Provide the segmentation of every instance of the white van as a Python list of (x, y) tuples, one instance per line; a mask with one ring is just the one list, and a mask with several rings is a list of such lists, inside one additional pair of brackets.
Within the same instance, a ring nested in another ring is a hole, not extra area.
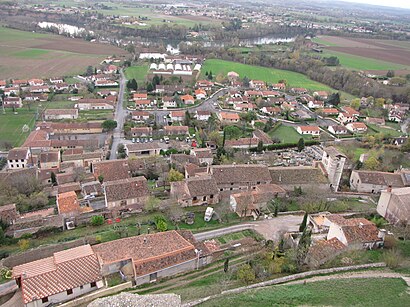
[(214, 211), (215, 210), (211, 207), (207, 207), (206, 212), (205, 210), (204, 221), (209, 222), (212, 218)]

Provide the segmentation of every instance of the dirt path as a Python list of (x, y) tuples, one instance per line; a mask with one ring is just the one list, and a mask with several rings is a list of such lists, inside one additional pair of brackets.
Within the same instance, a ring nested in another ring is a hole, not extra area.
[(364, 271), (344, 273), (324, 276), (318, 276), (289, 282), (282, 285), (287, 285), (308, 283), (320, 281), (333, 280), (341, 279), (366, 278), (403, 278), (402, 274), (397, 273), (384, 270), (378, 271)]

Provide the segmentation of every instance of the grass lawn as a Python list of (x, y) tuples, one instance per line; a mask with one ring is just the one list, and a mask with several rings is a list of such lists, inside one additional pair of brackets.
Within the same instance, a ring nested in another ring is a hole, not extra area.
[(330, 50), (323, 50), (323, 57), (335, 56), (339, 59), (341, 66), (352, 69), (361, 70), (388, 70), (390, 69), (392, 70), (403, 69), (407, 66), (394, 63), (358, 56)]
[(261, 289), (248, 291), (240, 294), (230, 295), (205, 302), (199, 306), (300, 306), (302, 305), (309, 306), (408, 306), (409, 300), (409, 294), (406, 293), (408, 287), (402, 279), (387, 278), (383, 279), (379, 278), (366, 278), (367, 279), (332, 280), (293, 285), (283, 285), (266, 287)]
[(0, 149), (4, 149), (5, 142), (10, 144), (14, 146), (19, 146), (24, 142), (28, 135), (29, 135), (30, 131), (24, 133), (22, 130), (23, 126), (26, 124), (32, 129), (35, 123), (35, 116), (36, 108), (31, 108), (30, 112), (27, 108), (17, 109), (17, 114), (13, 114), (12, 109), (6, 109), (6, 113), (4, 114), (0, 111)]
[(48, 109), (69, 109), (74, 108), (74, 106), (77, 102), (70, 101), (66, 100), (59, 100), (55, 101), (51, 101), (46, 103)]
[(378, 125), (372, 124), (368, 124), (366, 125), (373, 129), (377, 131), (375, 132), (369, 129), (369, 134), (380, 133), (382, 133), (386, 135), (390, 135), (392, 137), (398, 137), (402, 135), (403, 134), (401, 131), (397, 131), (397, 129), (385, 127), (382, 127)]
[(217, 237), (216, 240), (220, 242), (218, 243), (224, 244), (234, 241), (240, 240), (247, 237), (251, 237), (255, 235), (251, 230), (245, 230), (243, 231), (237, 232), (224, 235), (220, 237)]
[(275, 137), (279, 139), (281, 143), (297, 143), (302, 136), (305, 140), (309, 140), (313, 138), (312, 137), (308, 135), (301, 136), (296, 130), (294, 127), (287, 126), (283, 125), (282, 125), (274, 131), (268, 133), (270, 137)]
[(125, 75), (127, 79), (127, 80), (136, 79), (137, 83), (141, 82), (145, 82), (148, 73), (148, 69), (149, 67), (146, 63), (144, 64), (133, 66), (130, 67), (125, 70)]
[(302, 87), (311, 90), (323, 90), (332, 92), (333, 91), (330, 87), (310, 79), (306, 76), (302, 74), (294, 72), (265, 67), (248, 65), (235, 62), (214, 59), (206, 60), (206, 61), (201, 70), (201, 78), (205, 78), (205, 73), (211, 71), (214, 76), (221, 74), (226, 75), (228, 72), (233, 71), (237, 72), (242, 79), (245, 75), (250, 79), (255, 79), (262, 80), (269, 83), (276, 83), (280, 80), (287, 80), (290, 87)]

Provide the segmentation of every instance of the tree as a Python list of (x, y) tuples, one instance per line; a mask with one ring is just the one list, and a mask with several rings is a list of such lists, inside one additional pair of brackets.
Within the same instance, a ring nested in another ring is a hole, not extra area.
[(311, 229), (307, 226), (303, 232), (298, 244), (296, 254), (296, 260), (299, 267), (303, 265), (306, 258), (306, 256), (311, 244)]
[(189, 127), (190, 125), (191, 127), (191, 122), (192, 120), (191, 115), (187, 109), (185, 112), (184, 121), (184, 125)]
[(268, 132), (273, 128), (274, 124), (273, 119), (271, 118), (269, 118), (265, 125), (264, 129), (262, 130), (266, 133)]
[(358, 108), (359, 110), (360, 104), (360, 99), (358, 98), (356, 98), (352, 100), (350, 104), (351, 107), (357, 110)]
[(391, 78), (395, 76), (395, 72), (392, 70), (388, 70), (387, 74), (386, 72), (386, 77)]
[(178, 171), (172, 168), (171, 168), (168, 175), (168, 181), (171, 182), (182, 181), (184, 179), (184, 175)]
[(152, 80), (152, 84), (155, 86), (160, 84), (160, 77), (157, 75), (155, 75)]
[(209, 79), (207, 80), (212, 80), (213, 78), (212, 72), (211, 70), (208, 74), (207, 78)]
[(105, 120), (102, 124), (102, 126), (103, 130), (107, 131), (111, 131), (115, 129), (116, 127), (117, 129), (117, 122), (114, 120)]
[(224, 273), (227, 273), (229, 268), (229, 258), (227, 258), (224, 263)]
[(215, 130), (208, 134), (208, 140), (213, 142), (219, 147), (221, 147), (223, 144), (223, 138), (219, 131)]
[(248, 284), (255, 280), (256, 276), (255, 277), (255, 273), (251, 266), (248, 264), (244, 264), (238, 269), (237, 274), (238, 279), (247, 284)]
[(104, 180), (104, 176), (103, 175), (99, 175), (98, 178), (99, 182), (102, 184)]
[(308, 214), (309, 213), (305, 212), (302, 223), (301, 223), (299, 228), (299, 232), (303, 232), (305, 229), (307, 225), (307, 222)]
[(27, 250), (30, 246), (30, 241), (27, 239), (20, 239), (18, 242), (19, 247), (21, 251), (23, 251)]
[(329, 96), (325, 102), (325, 103), (330, 105), (337, 106), (340, 102), (340, 95), (337, 91), (337, 93), (333, 93)]
[(57, 183), (56, 178), (56, 176), (54, 172), (53, 173), (52, 171), (50, 176), (52, 184), (55, 185)]
[(300, 138), (297, 145), (298, 149), (299, 152), (303, 151), (303, 150), (305, 147), (305, 143), (303, 138)]
[(249, 87), (249, 85), (250, 79), (246, 76), (244, 76), (243, 81), (244, 88), (245, 87)]
[(87, 66), (86, 71), (86, 76), (90, 76), (93, 75), (94, 71), (93, 67), (91, 66)]
[(156, 227), (158, 231), (163, 232), (167, 230), (168, 228), (165, 218), (162, 216), (155, 216), (154, 218)]
[(155, 89), (154, 88), (153, 84), (149, 82), (149, 84), (148, 82), (146, 88), (147, 92), (151, 92)]
[(263, 144), (262, 140), (259, 140), (258, 143), (256, 150), (257, 152), (261, 153), (263, 150)]
[(224, 129), (225, 137), (227, 140), (236, 139), (240, 138), (242, 136), (242, 132), (240, 128), (236, 126), (226, 126)]
[(96, 216), (92, 216), (90, 220), (90, 224), (93, 226), (99, 226), (104, 224), (104, 217), (100, 215), (94, 215)]
[(373, 157), (369, 157), (364, 163), (364, 168), (368, 170), (378, 170), (380, 167), (380, 163), (376, 157), (372, 156)]
[(153, 196), (150, 196), (147, 201), (144, 207), (144, 209), (148, 212), (153, 212), (157, 210), (159, 206), (160, 202), (161, 201), (157, 198)]
[(126, 156), (126, 152), (124, 144), (120, 143), (122, 144), (119, 144), (117, 148), (118, 156), (119, 159), (124, 159)]
[(137, 81), (133, 78), (131, 81), (131, 89), (135, 91), (139, 90), (138, 89), (138, 86)]

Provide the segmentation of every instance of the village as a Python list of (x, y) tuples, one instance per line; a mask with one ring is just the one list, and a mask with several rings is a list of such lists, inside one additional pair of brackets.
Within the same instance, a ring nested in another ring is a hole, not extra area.
[[(70, 84), (64, 78), (1, 80), (3, 112), (17, 113), (26, 108), (37, 108), (36, 123), (21, 146), (8, 149), (4, 157), (4, 168), (0, 173), (2, 196), (12, 200), (0, 208), (0, 218), (3, 227), (1, 254), (4, 279), (12, 289), (21, 288), (17, 293), (25, 306), (46, 306), (72, 300), (92, 292), (105, 293), (114, 278), (117, 286), (125, 285), (129, 288), (156, 282), (226, 260), (226, 251), (231, 251), (232, 258), (248, 253), (259, 255), (272, 247), (284, 257), (276, 272), (290, 273), (318, 268), (351, 251), (381, 250), (399, 236), (409, 218), (410, 190), (410, 167), (390, 163), (371, 148), (384, 145), (389, 151), (400, 153), (409, 143), (405, 125), (409, 111), (409, 104), (395, 104), (371, 97), (341, 101), (339, 93), (290, 87), (283, 79), (274, 84), (242, 77), (234, 70), (217, 78), (203, 68), (204, 58), (150, 52), (140, 54), (138, 62), (150, 63), (145, 84), (125, 78), (123, 62), (109, 57), (97, 67), (88, 67), (86, 73), (70, 79)], [(221, 239), (232, 234), (245, 237), (240, 241)], [(253, 280), (263, 280), (255, 270), (250, 268)], [(378, 109), (379, 118), (367, 112), (368, 108)], [(297, 255), (296, 260), (286, 256), (292, 249)], [(350, 145), (357, 149), (354, 154), (346, 150)], [(408, 153), (402, 158), (408, 162)]]

